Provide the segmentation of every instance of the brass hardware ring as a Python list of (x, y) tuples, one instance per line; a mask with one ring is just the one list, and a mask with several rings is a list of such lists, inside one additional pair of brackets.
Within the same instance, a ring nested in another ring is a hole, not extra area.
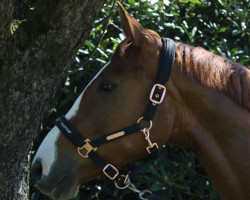
[(128, 188), (129, 184), (130, 184), (130, 180), (128, 176), (129, 175), (121, 175), (122, 178), (124, 178), (124, 186), (119, 186), (117, 182), (115, 180), (115, 184), (116, 188), (123, 190), (124, 189)]
[[(152, 127), (153, 124), (151, 119), (149, 122), (149, 127), (147, 128), (146, 129), (146, 131), (149, 131)], [(137, 122), (137, 123), (141, 123), (139, 122), (145, 118), (143, 117), (142, 117), (138, 119)], [(141, 131), (144, 129), (145, 129), (145, 128), (144, 127)]]

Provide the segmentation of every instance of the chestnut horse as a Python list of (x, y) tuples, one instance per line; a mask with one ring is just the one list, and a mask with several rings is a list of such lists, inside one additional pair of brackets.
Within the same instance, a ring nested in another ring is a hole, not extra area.
[[(153, 122), (153, 126), (150, 133), (150, 139), (160, 146), (169, 144), (180, 145), (192, 149), (200, 160), (220, 195), (223, 200), (250, 200), (250, 70), (227, 59), (209, 52), (199, 47), (194, 47), (177, 42), (175, 50), (175, 59), (169, 81), (165, 85), (167, 93), (163, 101), (158, 107)], [(91, 140), (134, 123), (143, 115), (149, 101), (148, 96), (156, 80), (163, 43), (160, 36), (154, 31), (145, 29), (119, 5), (122, 27), (127, 38), (119, 44), (110, 62), (95, 76), (78, 98), (66, 116), (70, 123), (85, 137)], [(100, 168), (90, 159), (81, 157), (72, 143), (63, 135), (56, 125), (48, 134), (42, 143), (33, 161), (31, 171), (36, 178), (38, 187), (41, 192), (57, 199), (70, 199), (76, 195), (81, 184), (94, 178), (101, 173)], [(99, 155), (109, 163), (118, 168), (128, 163), (147, 156), (145, 135), (138, 131), (138, 132), (100, 146), (97, 151)]]

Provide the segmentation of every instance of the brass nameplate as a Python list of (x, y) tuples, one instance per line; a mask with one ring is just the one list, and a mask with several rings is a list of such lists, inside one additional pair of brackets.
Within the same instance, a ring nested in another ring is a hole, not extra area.
[(116, 133), (112, 135), (106, 137), (106, 140), (112, 140), (119, 137), (123, 136), (125, 133), (126, 132), (123, 131)]

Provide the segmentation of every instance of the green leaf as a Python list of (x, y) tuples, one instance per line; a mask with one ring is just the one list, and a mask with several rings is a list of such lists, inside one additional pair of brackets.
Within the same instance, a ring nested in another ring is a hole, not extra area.
[(97, 51), (101, 53), (101, 55), (102, 55), (107, 58), (108, 58), (108, 56), (104, 51), (99, 48), (97, 48)]
[(188, 184), (188, 183), (184, 184), (174, 184), (174, 185), (176, 188), (190, 192), (190, 188)]
[(88, 39), (87, 41), (86, 39), (85, 44), (89, 49), (91, 51), (95, 48), (95, 44), (94, 46)]
[(165, 185), (161, 182), (154, 182), (151, 187), (151, 191), (155, 192), (156, 191), (161, 191), (164, 186)]
[(230, 28), (228, 27), (223, 27), (218, 31), (220, 32), (224, 32)]
[(135, 0), (128, 0), (128, 3), (132, 5), (133, 6), (135, 6)]
[(198, 4), (200, 4), (202, 3), (198, 0), (187, 0), (190, 2)]
[(197, 4), (201, 4), (202, 3), (198, 0), (178, 0), (182, 3), (188, 3), (189, 2)]

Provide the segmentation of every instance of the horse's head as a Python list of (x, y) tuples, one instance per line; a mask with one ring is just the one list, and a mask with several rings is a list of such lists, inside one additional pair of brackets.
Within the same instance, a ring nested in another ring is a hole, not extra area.
[[(93, 79), (78, 98), (66, 116), (67, 118), (79, 132), (87, 138), (94, 139), (103, 135), (135, 123), (144, 113), (149, 100), (149, 94), (156, 80), (162, 45), (161, 39), (158, 34), (150, 30), (145, 29), (132, 17), (123, 8), (119, 3), (120, 14), (123, 29), (127, 38), (119, 44), (111, 60)], [(55, 198), (64, 199), (75, 197), (80, 184), (96, 177), (101, 171), (90, 158), (85, 159), (79, 156), (75, 147), (60, 131), (56, 126), (48, 134), (42, 143), (33, 161), (32, 168), (32, 173), (37, 179), (37, 185), (42, 192)], [(147, 145), (144, 134), (139, 132), (108, 143), (98, 147), (97, 153), (114, 166), (120, 167), (131, 161), (141, 158), (147, 155), (146, 149)], [(157, 127), (163, 127), (166, 132), (170, 132), (171, 122), (171, 107), (165, 99), (162, 107), (166, 106), (169, 107), (167, 116), (169, 117), (168, 122), (164, 122), (164, 125), (159, 126), (158, 119), (162, 117), (162, 113), (158, 111), (155, 117), (156, 124), (152, 130), (151, 137), (158, 145), (162, 145), (166, 142), (167, 138), (160, 135)]]

